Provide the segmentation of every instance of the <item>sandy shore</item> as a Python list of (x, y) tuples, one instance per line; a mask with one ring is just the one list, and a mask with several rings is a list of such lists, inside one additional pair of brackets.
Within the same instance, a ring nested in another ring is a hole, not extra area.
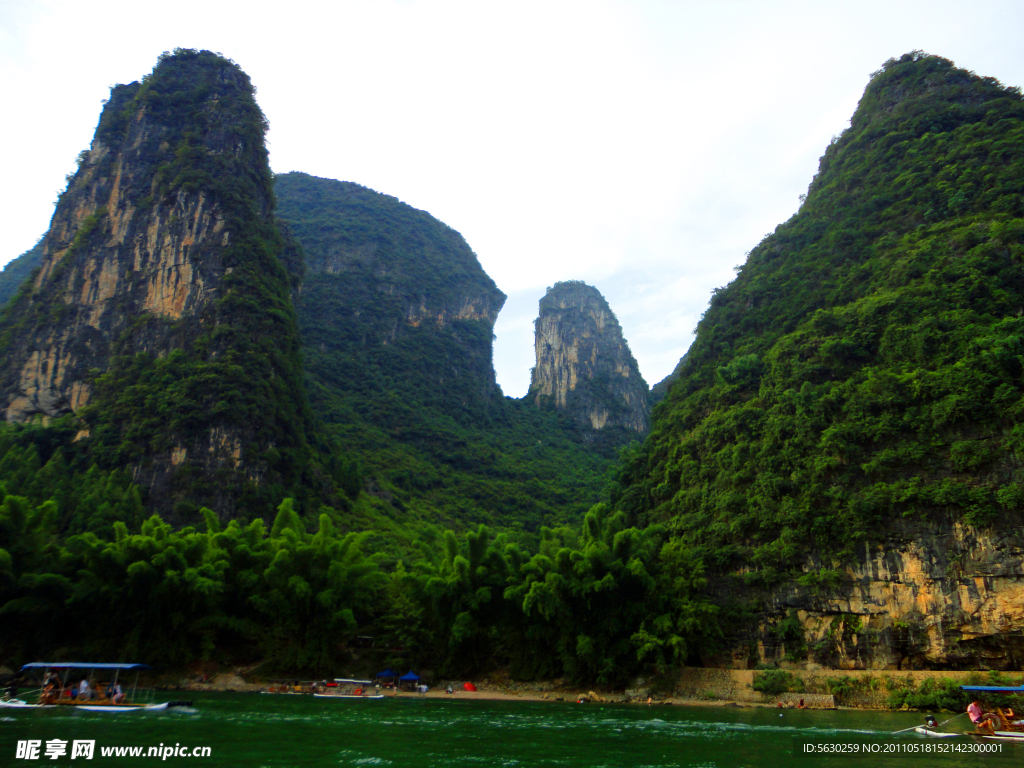
[[(499, 701), (527, 701), (576, 704), (581, 697), (585, 697), (589, 703), (624, 704), (635, 706), (648, 706), (646, 701), (631, 700), (620, 694), (598, 694), (598, 699), (591, 698), (590, 691), (575, 691), (536, 692), (530, 691), (511, 692), (496, 690), (465, 691), (461, 689), (448, 694), (443, 687), (429, 689), (426, 693), (384, 691), (386, 697), (439, 699), (446, 700)], [(710, 701), (697, 699), (669, 697), (670, 698), (652, 699), (650, 706), (686, 706), (702, 708), (743, 707), (753, 708), (773, 707), (777, 705), (749, 702), (723, 701)]]
[[(620, 693), (602, 693), (585, 690), (563, 689), (543, 692), (526, 690), (514, 691), (487, 688), (470, 691), (464, 690), (460, 685), (450, 694), (446, 693), (445, 685), (432, 687), (425, 693), (385, 690), (381, 691), (388, 697), (457, 700), (498, 701), (543, 701), (565, 703), (577, 703), (582, 696), (592, 703), (629, 703), (635, 705), (646, 705), (647, 701), (632, 701)], [(260, 692), (269, 687), (264, 683), (248, 683), (236, 675), (222, 674), (207, 682), (184, 681), (177, 687), (181, 690), (204, 691)], [(652, 700), (652, 706), (675, 705), (707, 707), (742, 706), (733, 701), (709, 701), (681, 698), (666, 698)]]

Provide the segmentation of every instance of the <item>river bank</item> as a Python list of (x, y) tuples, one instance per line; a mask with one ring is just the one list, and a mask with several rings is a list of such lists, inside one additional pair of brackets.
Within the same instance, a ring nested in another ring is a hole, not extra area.
[[(985, 684), (991, 681), (990, 673), (978, 671), (800, 670), (742, 670), (687, 667), (682, 669), (675, 681), (636, 679), (626, 689), (610, 690), (572, 685), (563, 680), (518, 682), (501, 673), (470, 681), (478, 690), (464, 691), (463, 680), (436, 680), (425, 693), (383, 691), (389, 696), (501, 701), (530, 701), (616, 703), (659, 706), (716, 707), (775, 707), (796, 708), (801, 699), (809, 709), (846, 708), (876, 710), (895, 710), (913, 708), (906, 705), (892, 707), (893, 700), (903, 698), (893, 693), (911, 694), (940, 687), (967, 684)], [(231, 672), (161, 681), (162, 686), (192, 691), (260, 692), (270, 687), (270, 682), (245, 669)], [(787, 688), (766, 693), (755, 689), (755, 680), (766, 674), (782, 675)], [(450, 683), (455, 693), (445, 693)]]

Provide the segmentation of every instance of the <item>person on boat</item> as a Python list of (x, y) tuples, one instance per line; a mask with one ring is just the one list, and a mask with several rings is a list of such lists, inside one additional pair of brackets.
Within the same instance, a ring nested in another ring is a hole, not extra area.
[(929, 728), (934, 728), (938, 727), (938, 722), (934, 715), (928, 715), (925, 720), (925, 725)]
[(1021, 719), (1021, 716), (1016, 713), (1012, 707), (1008, 707), (1004, 709), (997, 708), (997, 715), (1004, 721), (1006, 726), (1012, 730), (1018, 730), (1018, 727), (1024, 725), (1024, 719)]
[(17, 694), (19, 689), (21, 680), (20, 675), (11, 678), (9, 682), (4, 698), (7, 700), (12, 700), (17, 698)]
[(988, 713), (984, 713), (981, 704), (980, 700), (974, 700), (967, 708), (967, 713), (979, 732), (983, 731), (994, 732), (994, 726), (992, 720), (992, 715)]
[(114, 683), (111, 687), (111, 697), (112, 701), (116, 704), (121, 704), (124, 700), (125, 696), (119, 684), (120, 683)]
[(60, 695), (58, 687), (59, 680), (55, 677), (53, 678), (47, 678), (43, 691), (40, 697), (40, 704), (52, 704), (57, 700)]

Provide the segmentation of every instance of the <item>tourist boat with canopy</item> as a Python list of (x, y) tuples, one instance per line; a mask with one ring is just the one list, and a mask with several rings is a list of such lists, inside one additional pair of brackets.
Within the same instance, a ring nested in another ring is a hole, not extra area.
[[(940, 724), (934, 722), (935, 718), (930, 717), (928, 725), (913, 727), (914, 732), (933, 738), (947, 738), (961, 736), (968, 736), (987, 740), (1014, 741), (1024, 742), (1024, 715), (1015, 712), (1012, 708), (987, 708), (979, 713), (981, 719), (975, 731), (959, 732), (941, 731), (937, 729), (956, 718), (951, 718)], [(961, 685), (960, 690), (980, 696), (995, 694), (1024, 694), (1024, 686), (1003, 686)], [(965, 712), (955, 717), (961, 717), (969, 712)]]
[[(971, 736), (989, 740), (1012, 741), (1024, 742), (1024, 715), (1014, 712), (1012, 708), (994, 707), (983, 713), (983, 719), (990, 722), (987, 730), (980, 724), (976, 731), (965, 733)], [(1024, 686), (980, 686), (962, 685), (961, 690), (981, 695), (990, 694), (1024, 694)]]
[[(152, 702), (152, 692), (138, 689), (139, 672), (151, 668), (147, 665), (134, 663), (61, 662), (35, 662), (24, 665), (21, 669), (22, 674), (43, 673), (42, 683), (39, 690), (37, 704), (18, 699), (0, 701), (1, 708), (55, 708), (66, 707), (78, 710), (104, 712), (159, 711), (174, 707), (191, 707), (192, 701), (173, 701), (158, 703)], [(136, 672), (130, 695), (121, 691), (119, 679), (121, 672)], [(96, 679), (97, 673), (113, 673), (106, 685)], [(85, 670), (85, 676), (77, 684), (71, 674), (77, 670)], [(142, 701), (139, 693), (150, 700)]]

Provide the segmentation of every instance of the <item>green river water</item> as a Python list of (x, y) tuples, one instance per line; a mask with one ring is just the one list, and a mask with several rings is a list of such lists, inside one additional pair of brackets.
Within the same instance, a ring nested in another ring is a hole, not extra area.
[[(727, 768), (791, 765), (806, 768), (817, 766), (945, 766), (1008, 765), (1024, 761), (1024, 747), (1015, 755), (1016, 745), (1004, 745), (1002, 757), (953, 751), (978, 748), (969, 738), (941, 740), (890, 732), (922, 723), (921, 714), (848, 711), (810, 711), (708, 707), (606, 705), (551, 702), (518, 702), (402, 697), (379, 700), (327, 700), (304, 696), (213, 693), (192, 695), (192, 710), (112, 714), (51, 710), (0, 710), (0, 766), (35, 765), (90, 765), (131, 766), (175, 765), (279, 767), (296, 766), (469, 766), (654, 768), (681, 766)], [(209, 757), (160, 757), (102, 756), (102, 747), (157, 746), (210, 747)], [(18, 741), (68, 741), (68, 753), (49, 760), (42, 752), (36, 760), (17, 757)], [(804, 743), (835, 746), (858, 751), (839, 757), (804, 754)], [(96, 743), (93, 761), (70, 757), (73, 740), (92, 740)], [(966, 717), (951, 722), (963, 731)], [(940, 747), (949, 753), (922, 752)]]

